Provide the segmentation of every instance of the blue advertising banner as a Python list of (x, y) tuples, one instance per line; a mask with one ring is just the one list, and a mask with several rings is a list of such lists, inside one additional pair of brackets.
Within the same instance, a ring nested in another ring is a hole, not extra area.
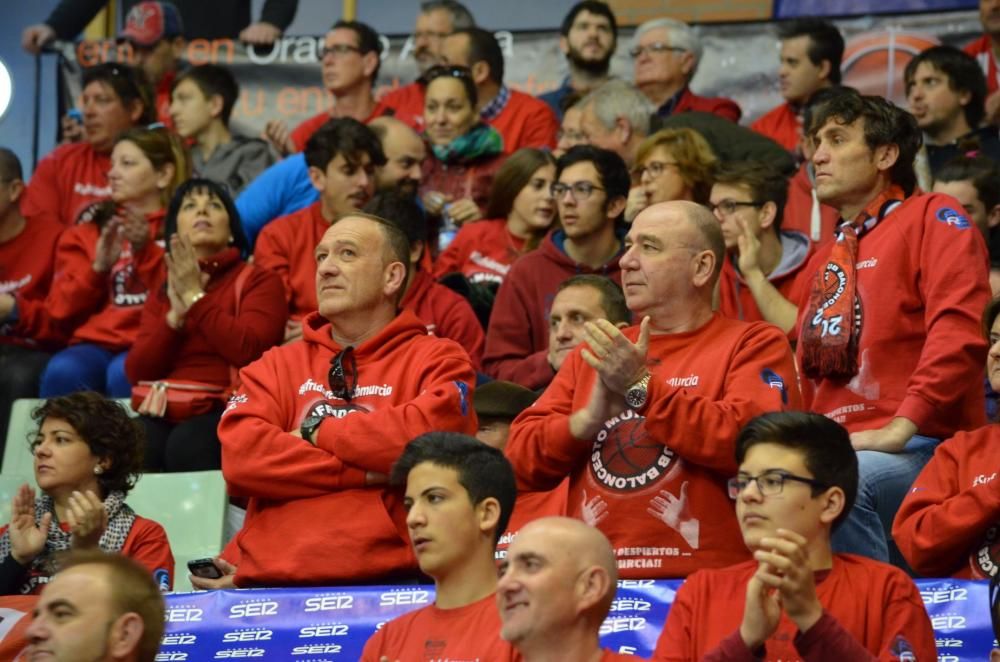
[(868, 14), (897, 14), (968, 9), (978, 8), (978, 0), (829, 0), (819, 3), (814, 0), (774, 0), (773, 19), (778, 20), (800, 17), (821, 16), (856, 16)]

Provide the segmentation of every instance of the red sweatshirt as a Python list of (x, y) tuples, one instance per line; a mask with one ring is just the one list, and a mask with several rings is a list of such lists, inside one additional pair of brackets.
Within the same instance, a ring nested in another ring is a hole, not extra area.
[(479, 660), (497, 662), (521, 660), (520, 654), (508, 643), (500, 638), (501, 623), (494, 593), (466, 606), (450, 609), (440, 609), (434, 604), (409, 612), (386, 623), (366, 642), (360, 662), (380, 662), (384, 657), (390, 660), (424, 661), (437, 660)]
[(534, 520), (551, 516), (566, 516), (569, 483), (568, 479), (564, 479), (555, 489), (544, 491), (522, 491), (518, 493), (514, 509), (512, 513), (506, 530), (502, 535), (496, 547), (496, 559), (506, 558), (506, 551), (523, 527)]
[(734, 122), (738, 122), (742, 115), (742, 110), (736, 102), (727, 98), (704, 97), (694, 94), (689, 88), (685, 88), (673, 109), (671, 115), (689, 111), (704, 112), (714, 114)]
[(467, 351), (477, 369), (481, 364), (485, 343), (485, 337), (483, 329), (468, 300), (446, 286), (439, 283), (426, 271), (416, 271), (401, 303), (402, 308), (412, 311), (425, 322), (429, 333), (455, 341)]
[(472, 283), (493, 283), (500, 284), (509, 271), (514, 261), (521, 255), (525, 240), (514, 236), (507, 229), (507, 219), (495, 219), (478, 221), (464, 224), (450, 244), (437, 258), (434, 264), (434, 273), (436, 277), (441, 277), (449, 273), (460, 272)]
[[(852, 432), (882, 427), (897, 415), (913, 421), (921, 434), (946, 439), (959, 430), (970, 430), (985, 424), (982, 376), (987, 346), (981, 334), (980, 317), (990, 297), (985, 243), (954, 198), (937, 193), (909, 197), (859, 240), (857, 262), (857, 293), (861, 302), (862, 318), (858, 352), (859, 372), (849, 384), (829, 379), (813, 380), (815, 389), (807, 408), (836, 420)], [(829, 257), (832, 242), (820, 248), (800, 276), (807, 280), (799, 304), (798, 329), (802, 328), (810, 285)]]
[[(202, 263), (202, 271), (211, 275), (205, 296), (190, 307), (181, 330), (175, 330), (165, 323), (170, 304), (163, 284), (166, 278), (165, 269), (161, 275), (161, 284), (154, 288), (143, 309), (137, 338), (126, 358), (125, 369), (130, 382), (134, 384), (142, 380), (172, 379), (197, 381), (230, 387), (230, 366), (239, 368), (257, 359), (265, 350), (282, 342), (285, 322), (284, 316), (275, 312), (284, 310), (284, 294), (280, 280), (273, 272), (257, 267), (246, 267), (236, 248), (230, 248)], [(239, 317), (235, 316), (236, 299), (235, 288), (237, 277), (244, 268), (251, 268), (242, 288)]]
[[(521, 413), (512, 425), (506, 453), (514, 467), (520, 490), (550, 489), (569, 474), (568, 514), (597, 524), (614, 545), (621, 577), (630, 578), (684, 577), (698, 568), (725, 566), (748, 558), (747, 548), (733, 542), (742, 539), (726, 483), (737, 472), (733, 444), (740, 429), (755, 416), (772, 411), (802, 409), (789, 340), (776, 328), (767, 324), (736, 321), (715, 314), (703, 327), (688, 333), (652, 335), (646, 363), (651, 375), (646, 406), (641, 413), (629, 409), (607, 421), (594, 440), (578, 440), (570, 434), (569, 417), (588, 403), (597, 373), (583, 361), (579, 348), (571, 353), (549, 387), (533, 405)], [(622, 331), (632, 342), (638, 338), (638, 325)]]
[(549, 335), (548, 320), (550, 308), (559, 284), (570, 277), (579, 274), (596, 274), (606, 276), (620, 284), (619, 254), (597, 270), (575, 262), (560, 248), (565, 236), (560, 230), (546, 236), (539, 249), (525, 255), (514, 263), (497, 294), (492, 311), (486, 339), (486, 349), (483, 361), (485, 372), (496, 379), (512, 381), (535, 391), (550, 382), (554, 374), (547, 357)]
[(80, 214), (89, 204), (106, 199), (111, 193), (107, 175), (111, 166), (109, 153), (97, 153), (89, 142), (80, 142), (57, 147), (39, 162), (30, 180), (21, 203), (22, 213), (30, 220), (37, 218), (66, 226), (75, 223)]
[(892, 532), (893, 538), (909, 564), (919, 573), (926, 576), (989, 579), (997, 570), (1000, 560), (996, 553), (1000, 519), (1000, 483), (997, 478), (997, 469), (1000, 464), (1000, 424), (991, 424), (971, 432), (961, 432), (938, 446), (933, 457), (917, 478), (898, 510)]
[(424, 131), (424, 87), (417, 81), (386, 92), (380, 99), (380, 103), (392, 109), (394, 117), (402, 121), (419, 133)]
[(993, 52), (992, 40), (989, 35), (985, 34), (978, 39), (966, 45), (963, 50), (968, 54), (976, 59), (980, 66), (986, 79), (987, 89), (987, 94), (991, 94), (1000, 88), (1000, 71), (998, 68), (996, 58)]
[(524, 147), (545, 148), (553, 149), (556, 145), (556, 135), (560, 127), (559, 120), (548, 105), (540, 99), (513, 89), (509, 89), (509, 98), (505, 106), (497, 116), (488, 120), (489, 124), (499, 131), (503, 138), (504, 151), (510, 154)]
[[(175, 567), (175, 563), (165, 531), (160, 524), (152, 520), (136, 515), (127, 537), (119, 553), (134, 560), (151, 572), (162, 591), (172, 590)], [(44, 588), (46, 580), (40, 582), (32, 593), (39, 594)], [(71, 530), (68, 523), (59, 522), (60, 527), (67, 533)], [(5, 533), (9, 525), (0, 526), (0, 537)]]
[(813, 186), (808, 173), (808, 164), (804, 163), (789, 181), (788, 195), (782, 218), (781, 230), (797, 231), (807, 235), (813, 243), (820, 244), (833, 240), (835, 228), (840, 223), (840, 215), (837, 209), (829, 205), (821, 203), (815, 198)]
[[(325, 110), (310, 118), (303, 121), (291, 132), (290, 137), (295, 146), (296, 151), (303, 151), (307, 142), (312, 135), (329, 120), (333, 119), (329, 110)], [(372, 113), (362, 122), (366, 124), (376, 118), (385, 115), (390, 109), (379, 101), (375, 106)]]
[[(401, 502), (385, 489), (365, 486), (366, 471), (387, 474), (409, 441), (424, 432), (442, 430), (474, 434), (478, 426), (469, 396), (476, 378), (466, 351), (453, 342), (427, 335), (424, 324), (406, 310), (375, 335), (355, 348), (357, 394), (350, 403), (334, 396), (327, 384), (332, 359), (344, 349), (331, 339), (330, 324), (316, 313), (303, 320), (304, 340), (273, 348), (241, 371), (242, 388), (231, 400), (217, 430), (222, 447), (222, 468), (231, 495), (250, 497), (246, 520), (238, 539), (240, 560), (235, 580), (239, 587), (369, 582), (415, 567), (415, 559), (407, 541)], [(296, 435), (303, 421), (312, 414), (326, 417), (316, 431), (315, 445)]]
[(791, 152), (795, 152), (799, 144), (802, 127), (802, 119), (800, 114), (790, 103), (786, 102), (775, 107), (749, 125), (752, 130), (776, 142)]
[(279, 218), (269, 223), (261, 230), (254, 248), (254, 265), (276, 272), (284, 284), (289, 318), (298, 320), (317, 309), (315, 248), (331, 224), (321, 214), (321, 202), (317, 201), (308, 207)]
[(164, 214), (163, 210), (147, 215), (151, 237), (139, 254), (134, 254), (128, 241), (124, 240), (119, 260), (104, 274), (95, 272), (92, 266), (100, 233), (97, 224), (91, 221), (80, 222), (64, 231), (57, 244), (55, 271), (50, 291), (45, 299), (19, 301), (19, 320), (14, 332), (26, 336), (56, 324), (68, 335), (70, 344), (92, 343), (113, 351), (122, 351), (129, 348), (136, 338), (141, 312), (149, 291), (158, 281), (164, 253), (159, 241), (154, 240), (161, 232)]
[[(53, 274), (56, 245), (64, 226), (38, 216), (35, 220), (28, 220), (20, 233), (8, 241), (0, 242), (0, 294), (12, 294), (20, 301), (26, 299), (43, 299), (49, 290)], [(18, 335), (7, 335), (15, 330), (13, 324), (7, 325), (0, 323), (0, 344), (13, 344), (29, 347), (48, 344), (44, 332), (32, 337), (25, 337)]]
[[(864, 662), (868, 660), (917, 660), (924, 662), (937, 660), (934, 632), (920, 595), (912, 580), (901, 569), (860, 556), (836, 553), (831, 570), (816, 573), (816, 594), (824, 609), (824, 617), (805, 633), (799, 633), (794, 623), (783, 612), (776, 632), (765, 642), (766, 654), (762, 659), (772, 662), (788, 662), (800, 660)], [(729, 568), (699, 571), (691, 575), (677, 592), (652, 658), (658, 662), (677, 662), (693, 660), (728, 660), (732, 662), (750, 662), (756, 659), (740, 638), (738, 631), (743, 618), (746, 588), (758, 565), (756, 561), (749, 561)], [(904, 656), (906, 651), (915, 652), (915, 657)]]
[[(811, 255), (811, 244), (803, 233), (788, 233), (783, 228), (781, 232), (784, 251), (780, 263), (766, 278), (788, 301), (796, 302), (802, 297), (797, 289), (804, 286), (804, 280), (797, 278)], [(749, 321), (765, 321), (754, 297), (734, 262), (738, 257), (734, 255), (727, 255), (723, 262), (719, 285), (719, 312), (727, 317)]]

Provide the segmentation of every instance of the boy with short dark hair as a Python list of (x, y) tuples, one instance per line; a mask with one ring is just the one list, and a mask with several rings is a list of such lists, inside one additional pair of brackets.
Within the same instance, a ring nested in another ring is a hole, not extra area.
[(361, 661), (424, 659), (489, 660), (498, 662), (519, 659), (513, 647), (499, 638), (500, 620), (495, 604), (497, 574), (493, 550), (499, 536), (505, 529), (514, 504), (516, 489), (513, 469), (501, 452), (471, 437), (457, 433), (431, 432), (413, 439), (393, 466), (390, 483), (405, 488), (406, 524), (421, 571), (435, 579), (435, 603), (387, 622), (366, 644)]
[(728, 481), (744, 541), (755, 559), (724, 569), (701, 570), (691, 575), (676, 595), (653, 658), (660, 661), (687, 660), (815, 659), (820, 650), (822, 659), (857, 660), (895, 659), (936, 660), (935, 637), (920, 595), (912, 580), (898, 568), (860, 556), (833, 553), (830, 532), (845, 520), (857, 494), (859, 465), (847, 431), (832, 420), (814, 413), (784, 412), (760, 415), (743, 428), (736, 441), (737, 476)]
[(239, 86), (232, 74), (227, 68), (212, 63), (189, 68), (175, 80), (171, 88), (170, 115), (177, 133), (193, 143), (190, 151), (194, 170), (202, 176), (225, 185), (234, 198), (254, 178), (275, 161), (266, 142), (261, 139), (232, 134), (229, 128), (229, 120), (234, 106), (239, 96)]

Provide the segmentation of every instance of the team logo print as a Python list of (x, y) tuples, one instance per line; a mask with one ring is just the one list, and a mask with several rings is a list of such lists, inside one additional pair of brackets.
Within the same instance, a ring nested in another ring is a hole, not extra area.
[(951, 208), (943, 207), (938, 210), (936, 214), (936, 219), (945, 224), (963, 230), (968, 229), (971, 225), (969, 220), (961, 213)]
[(675, 462), (674, 452), (648, 435), (644, 426), (644, 418), (630, 409), (621, 415), (607, 421), (595, 440), (590, 461), (590, 470), (598, 483), (614, 491), (631, 492), (647, 489), (663, 477)]
[(892, 654), (902, 662), (913, 662), (917, 659), (912, 646), (903, 635), (897, 635), (893, 641), (890, 650)]
[(119, 269), (114, 269), (112, 277), (113, 285), (113, 303), (117, 306), (140, 306), (145, 303), (147, 296), (147, 287), (135, 274), (133, 262), (129, 262)]
[(354, 403), (342, 403), (334, 404), (324, 400), (316, 403), (310, 408), (304, 419), (313, 417), (320, 418), (330, 417), (343, 418), (353, 412), (368, 413), (368, 410)]

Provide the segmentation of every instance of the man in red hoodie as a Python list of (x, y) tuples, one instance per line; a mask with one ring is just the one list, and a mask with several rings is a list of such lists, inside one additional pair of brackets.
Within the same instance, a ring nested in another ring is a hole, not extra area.
[(730, 508), (726, 481), (736, 470), (732, 449), (737, 432), (752, 418), (765, 412), (802, 407), (789, 341), (778, 329), (766, 323), (731, 320), (712, 310), (712, 298), (725, 250), (719, 223), (706, 208), (691, 202), (675, 201), (648, 206), (632, 223), (620, 263), (626, 301), (639, 325), (620, 330), (606, 320), (588, 323), (585, 343), (568, 357), (543, 395), (514, 421), (506, 450), (523, 490), (549, 490), (569, 475), (568, 513), (600, 528), (613, 544), (620, 574), (627, 578), (680, 577), (702, 567), (720, 567), (747, 559), (747, 551), (733, 544), (740, 530)]
[(424, 323), (408, 311), (399, 312), (398, 305), (408, 271), (409, 243), (400, 229), (388, 221), (358, 212), (341, 217), (326, 230), (314, 252), (319, 310), (303, 319), (303, 340), (272, 349), (259, 360), (241, 370), (242, 387), (231, 400), (219, 426), (223, 471), (231, 495), (249, 498), (246, 521), (235, 542), (239, 555), (234, 581), (239, 587), (341, 584), (390, 580), (414, 569), (415, 559), (405, 539), (403, 505), (381, 486), (409, 440), (434, 429), (474, 434), (477, 427), (470, 394), (476, 376), (465, 350), (452, 341), (428, 335)]
[(494, 378), (515, 382), (531, 389), (538, 389), (552, 379), (554, 372), (548, 356), (549, 330), (549, 312), (559, 284), (570, 277), (582, 273), (605, 275), (620, 284), (618, 261), (622, 246), (618, 223), (624, 211), (630, 180), (624, 161), (614, 152), (586, 145), (572, 148), (557, 161), (556, 183), (551, 187), (559, 209), (562, 228), (550, 233), (538, 248), (515, 261), (497, 294), (487, 332), (484, 370)]

